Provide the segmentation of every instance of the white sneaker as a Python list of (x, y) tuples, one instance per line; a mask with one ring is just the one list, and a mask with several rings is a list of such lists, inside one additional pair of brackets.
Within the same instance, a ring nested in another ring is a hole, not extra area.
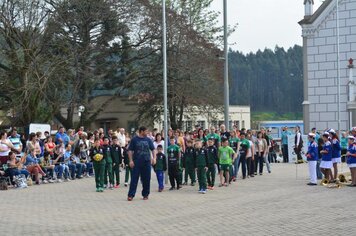
[(55, 182), (51, 179), (49, 179), (48, 181), (49, 183), (53, 183)]
[(62, 179), (57, 179), (57, 183), (62, 183), (63, 182)]
[(208, 192), (206, 190), (202, 190), (201, 192), (202, 194), (206, 194)]
[(86, 178), (89, 178), (90, 176), (88, 172), (86, 175)]
[(47, 180), (43, 180), (42, 182), (43, 184), (47, 184), (49, 182)]

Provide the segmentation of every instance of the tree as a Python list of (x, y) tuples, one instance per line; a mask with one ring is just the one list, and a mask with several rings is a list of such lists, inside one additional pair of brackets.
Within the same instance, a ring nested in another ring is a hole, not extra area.
[[(0, 2), (0, 76), (2, 81), (1, 94), (9, 98), (8, 102), (3, 109), (11, 109), (16, 118), (13, 125), (27, 125), (31, 122), (38, 122), (47, 121), (52, 117), (48, 116), (51, 112), (47, 106), (48, 94), (53, 88), (50, 78), (55, 74), (57, 74), (60, 67), (64, 62), (54, 56), (45, 53), (50, 46), (47, 42), (48, 33), (47, 29), (47, 25), (51, 9), (48, 8), (44, 1), (39, 0), (25, 1), (5, 0)], [(44, 109), (48, 109), (48, 113), (43, 113)]]
[[(187, 1), (179, 0), (167, 1), (167, 22), (168, 28), (167, 32), (168, 62), (168, 96), (169, 116), (170, 126), (175, 129), (182, 128), (184, 112), (188, 111), (189, 107), (197, 106), (202, 107), (209, 105), (213, 105), (218, 106), (222, 104), (221, 88), (222, 68), (222, 63), (218, 61), (217, 55), (221, 54), (216, 44), (216, 34), (220, 31), (216, 24), (216, 13), (207, 10), (211, 2), (210, 0)], [(149, 67), (150, 71), (144, 70), (146, 73), (141, 73), (135, 78), (135, 82), (139, 81), (139, 83), (131, 83), (131, 89), (136, 92), (135, 99), (139, 98), (139, 120), (143, 120), (150, 121), (159, 120), (162, 114), (163, 95), (162, 74), (162, 56), (156, 53), (146, 60), (144, 65)], [(159, 13), (160, 5), (160, 1), (151, 1), (150, 9), (156, 9)], [(155, 25), (161, 25), (161, 17), (155, 17)], [(160, 33), (159, 40), (162, 38)]]

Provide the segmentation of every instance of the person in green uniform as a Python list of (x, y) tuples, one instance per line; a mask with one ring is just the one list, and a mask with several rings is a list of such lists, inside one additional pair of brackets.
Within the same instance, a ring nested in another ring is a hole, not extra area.
[(168, 167), (168, 173), (171, 186), (172, 187), (168, 190), (174, 190), (175, 188), (175, 182), (177, 185), (177, 190), (181, 189), (180, 188), (179, 173), (181, 154), (181, 151), (179, 146), (175, 144), (175, 138), (172, 136), (170, 139), (170, 144), (168, 148), (167, 147)]
[(241, 165), (242, 171), (243, 179), (246, 179), (246, 157), (247, 153), (250, 148), (250, 143), (248, 139), (246, 139), (246, 135), (245, 133), (241, 133), (240, 136), (240, 151), (239, 149), (240, 157), (239, 164)]
[(232, 166), (233, 161), (236, 157), (236, 154), (234, 150), (229, 146), (228, 147), (229, 142), (228, 139), (224, 138), (221, 141), (222, 146), (220, 148), (219, 146), (218, 154), (220, 169), (220, 183), (219, 187), (226, 186), (226, 188), (229, 184), (229, 181), (230, 169)]
[(194, 168), (194, 154), (193, 141), (191, 140), (187, 140), (187, 146), (184, 154), (182, 160), (183, 166), (185, 170), (185, 185), (189, 184), (188, 183), (188, 175), (191, 181), (191, 186), (194, 186), (196, 181), (196, 176)]
[(158, 184), (159, 188), (158, 189), (159, 192), (162, 192), (164, 189), (164, 173), (167, 169), (166, 157), (163, 153), (163, 149), (162, 145), (158, 145), (157, 148), (156, 160), (156, 164), (154, 166), (154, 170), (156, 173)]
[(229, 143), (230, 147), (234, 150), (237, 155), (237, 157), (233, 162), (232, 168), (230, 168), (230, 179), (235, 182), (238, 174), (239, 162), (239, 154), (238, 149), (239, 151), (240, 140), (237, 136), (236, 130), (235, 132), (234, 130), (230, 132), (230, 136)]
[(208, 140), (212, 138), (214, 141), (214, 145), (217, 147), (215, 148), (219, 148), (221, 140), (220, 135), (216, 133), (216, 130), (214, 126), (211, 126), (210, 129), (210, 133), (206, 135), (205, 139)]
[(211, 137), (208, 141), (208, 146), (206, 149), (208, 157), (208, 166), (207, 175), (208, 189), (213, 190), (214, 188), (215, 182), (216, 170), (215, 165), (218, 164), (218, 160), (217, 149), (214, 145), (214, 139), (212, 138)]
[(94, 144), (91, 150), (90, 151), (91, 161), (92, 159), (95, 174), (96, 192), (103, 192), (104, 190), (104, 175), (106, 162), (104, 156), (104, 151), (102, 147), (100, 145), (100, 139), (95, 139)]
[(128, 186), (128, 182), (130, 178), (132, 170), (130, 166), (129, 165), (129, 161), (128, 152), (127, 148), (129, 144), (129, 142), (125, 145), (127, 146), (122, 147), (123, 151), (123, 155), (125, 170), (125, 182), (124, 186), (126, 187)]
[(199, 191), (197, 192), (204, 194), (206, 193), (207, 185), (206, 172), (208, 169), (208, 157), (206, 149), (202, 148), (202, 144), (201, 140), (196, 140), (194, 158), (194, 162), (197, 173), (198, 180), (199, 184)]
[(113, 144), (111, 149), (112, 153), (113, 164), (113, 168), (114, 182), (116, 179), (116, 183), (114, 186), (114, 188), (119, 188), (120, 184), (120, 168), (122, 165), (122, 149), (119, 143), (118, 137), (116, 136), (112, 136), (112, 140)]
[[(109, 139), (108, 137), (104, 137), (103, 144), (104, 157), (106, 161), (105, 167), (104, 180), (104, 188), (106, 187), (112, 190), (113, 190), (114, 184), (113, 171), (113, 167), (112, 150), (110, 145), (109, 144)], [(108, 177), (109, 179), (109, 185), (108, 182)]]

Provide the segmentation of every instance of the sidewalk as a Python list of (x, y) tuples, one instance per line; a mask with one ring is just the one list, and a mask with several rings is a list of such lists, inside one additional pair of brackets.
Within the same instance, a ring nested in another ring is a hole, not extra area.
[[(168, 191), (168, 185), (163, 193), (157, 193), (157, 182), (153, 173), (150, 200), (144, 202), (140, 198), (141, 187), (138, 188), (138, 194), (132, 203), (126, 201), (128, 189), (122, 186), (118, 189), (107, 190), (103, 193), (95, 193), (94, 178), (71, 181), (67, 183), (33, 186), (23, 190), (0, 191), (0, 213), (1, 211), (0, 228), (1, 235), (154, 235), (310, 235), (324, 234), (337, 235), (355, 235), (356, 188), (344, 187), (340, 189), (330, 189), (320, 186), (311, 187), (306, 185), (308, 176), (306, 164), (298, 165), (298, 175), (296, 180), (296, 166), (292, 164), (273, 164), (272, 173), (243, 180), (239, 180), (228, 187), (218, 187), (204, 195), (197, 193), (197, 187), (185, 186), (181, 190)], [(348, 169), (344, 166), (344, 172)]]

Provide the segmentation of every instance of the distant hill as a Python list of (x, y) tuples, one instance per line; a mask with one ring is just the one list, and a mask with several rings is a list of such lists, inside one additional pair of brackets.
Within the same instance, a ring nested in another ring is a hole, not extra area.
[(246, 55), (239, 52), (230, 50), (229, 54), (230, 104), (250, 105), (253, 112), (274, 112), (278, 114), (291, 113), (299, 114), (302, 112), (303, 92), (303, 80), (302, 47), (296, 45), (292, 48), (289, 48), (286, 52), (284, 48), (276, 46), (275, 50), (266, 49), (255, 53), (250, 53)]

